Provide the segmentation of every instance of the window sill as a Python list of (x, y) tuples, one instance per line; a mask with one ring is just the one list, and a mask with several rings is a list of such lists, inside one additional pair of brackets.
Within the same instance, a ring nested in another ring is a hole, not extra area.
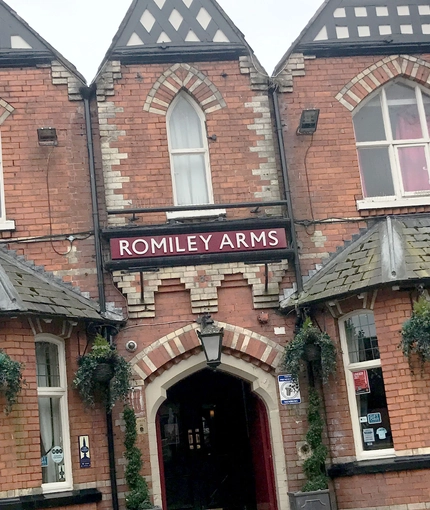
[(332, 478), (382, 473), (411, 470), (430, 469), (430, 455), (413, 455), (411, 456), (407, 456), (383, 458), (368, 460), (364, 460), (340, 464), (333, 464), (328, 470), (328, 475)]
[(225, 209), (210, 209), (208, 210), (193, 210), (187, 211), (169, 212), (165, 213), (168, 220), (177, 219), (185, 219), (202, 218), (219, 216), (227, 214)]
[(11, 231), (16, 229), (15, 222), (16, 221), (11, 220), (7, 220), (3, 221), (0, 220), (0, 231)]
[(84, 489), (82, 490), (70, 491), (62, 493), (59, 492), (45, 495), (37, 495), (23, 496), (15, 498), (8, 498), (0, 499), (0, 510), (31, 510), (51, 508), (96, 503), (102, 500), (102, 495), (100, 491), (96, 489)]
[(430, 195), (422, 195), (424, 196), (419, 196), (404, 198), (369, 198), (357, 201), (357, 206), (358, 210), (377, 209), (387, 208), (408, 207), (421, 206), (426, 205), (430, 205)]

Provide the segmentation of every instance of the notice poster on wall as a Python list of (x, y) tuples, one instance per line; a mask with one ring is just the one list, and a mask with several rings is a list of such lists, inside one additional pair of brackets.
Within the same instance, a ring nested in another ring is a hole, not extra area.
[(353, 376), (355, 391), (356, 395), (366, 394), (370, 393), (370, 387), (368, 374), (367, 370), (363, 370), (359, 371), (353, 372)]
[(295, 404), (300, 404), (301, 400), (300, 389), (298, 383), (294, 381), (291, 375), (278, 375), (278, 381), (280, 396), (280, 401), (282, 405)]

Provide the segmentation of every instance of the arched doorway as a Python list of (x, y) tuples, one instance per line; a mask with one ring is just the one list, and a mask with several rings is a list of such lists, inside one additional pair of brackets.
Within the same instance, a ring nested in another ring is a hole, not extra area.
[(158, 411), (159, 429), (159, 441), (161, 445), (160, 463), (163, 467), (165, 509), (170, 510), (200, 509), (253, 510), (260, 508), (275, 510), (275, 488), (271, 458), (271, 449), (267, 426), (267, 415), (257, 396), (252, 393), (249, 383), (240, 378), (217, 371), (204, 369), (183, 379), (167, 391), (167, 398)]
[[(275, 510), (283, 508), (289, 508), (288, 495), (288, 485), (279, 409), (276, 377), (261, 368), (237, 357), (224, 354), (218, 372), (232, 375), (246, 383), (254, 397), (258, 397), (255, 401), (260, 408), (257, 414), (259, 421), (254, 426), (263, 430), (258, 433), (251, 434), (251, 438), (256, 438), (255, 442), (269, 454), (264, 459), (258, 448), (253, 450), (253, 466), (261, 469), (256, 478), (264, 483), (264, 478), (270, 471), (274, 472), (274, 490), (270, 491), (270, 501), (265, 503), (259, 503), (261, 494), (268, 494), (263, 485), (255, 487), (257, 503), (257, 510)], [(155, 504), (165, 508), (165, 486), (164, 482), (162, 446), (159, 413), (160, 408), (168, 397), (168, 390), (189, 376), (205, 369), (206, 365), (204, 354), (199, 353), (173, 365), (145, 385), (145, 395), (151, 470), (152, 490)], [(264, 437), (264, 443), (257, 439)]]

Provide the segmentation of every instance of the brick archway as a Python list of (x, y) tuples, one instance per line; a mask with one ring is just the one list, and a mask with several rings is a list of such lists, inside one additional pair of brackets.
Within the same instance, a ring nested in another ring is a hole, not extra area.
[[(196, 332), (199, 327), (197, 324), (192, 324), (171, 333), (154, 342), (131, 360), (134, 372), (144, 381), (151, 381), (175, 364), (181, 361), (201, 352), (201, 347)], [(267, 372), (274, 372), (282, 359), (283, 349), (280, 345), (267, 338), (252, 331), (240, 327), (220, 322), (216, 323), (224, 329), (223, 354), (229, 354), (260, 367)]]
[(0, 98), (0, 125), (4, 124), (3, 123), (9, 116), (14, 110), (14, 108), (8, 103), (4, 100)]
[(181, 89), (185, 90), (193, 96), (206, 114), (216, 111), (227, 106), (218, 89), (207, 76), (197, 69), (187, 64), (181, 64), (175, 64), (165, 71), (154, 84), (148, 95), (143, 109), (151, 113), (155, 113), (159, 115), (166, 115), (168, 109), (171, 102)]
[(384, 58), (365, 69), (358, 74), (348, 83), (344, 86), (340, 92), (336, 95), (336, 99), (349, 110), (352, 111), (371, 93), (389, 81), (399, 76), (405, 77), (428, 87), (430, 84), (430, 63), (416, 57), (405, 55), (393, 55)]

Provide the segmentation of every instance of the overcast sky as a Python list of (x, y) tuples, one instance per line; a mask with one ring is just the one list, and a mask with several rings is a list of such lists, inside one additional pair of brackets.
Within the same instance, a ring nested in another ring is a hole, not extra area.
[[(5, 0), (13, 9), (66, 58), (73, 63), (89, 82), (93, 79), (100, 64), (132, 0)], [(217, 0), (242, 33), (269, 74), (321, 4), (323, 0)]]

